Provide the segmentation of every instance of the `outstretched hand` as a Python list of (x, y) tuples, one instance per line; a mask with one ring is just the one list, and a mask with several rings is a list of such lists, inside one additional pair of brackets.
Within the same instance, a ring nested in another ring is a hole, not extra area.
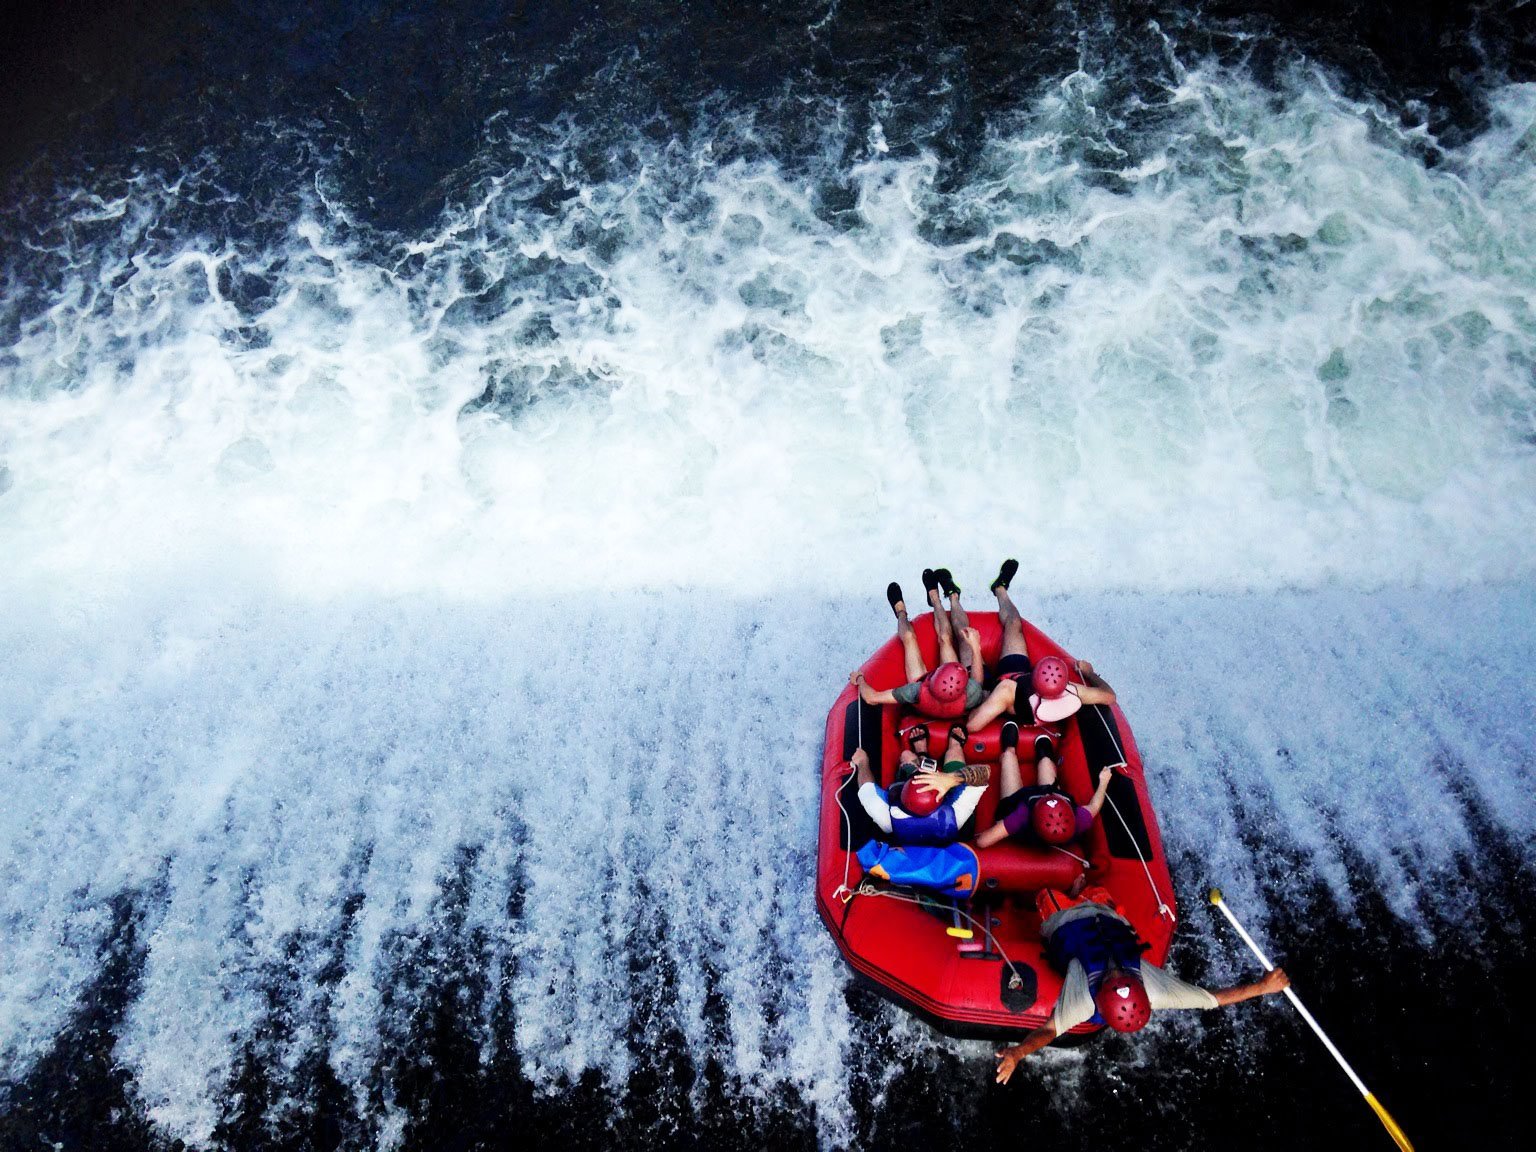
[(997, 1062), (996, 1083), (1006, 1085), (1022, 1058), (1013, 1048), (1008, 1048), (997, 1053)]
[(1098, 784), (1100, 788), (1107, 788), (1108, 785), (1114, 774), (1113, 768), (1109, 766), (1105, 766), (1100, 771), (1098, 778)]
[(1283, 969), (1277, 967), (1268, 971), (1258, 983), (1264, 995), (1270, 995), (1282, 992), (1290, 986), (1290, 979)]

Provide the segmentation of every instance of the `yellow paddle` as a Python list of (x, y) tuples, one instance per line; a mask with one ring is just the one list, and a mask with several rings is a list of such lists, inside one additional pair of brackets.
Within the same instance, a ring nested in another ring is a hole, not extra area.
[[(1397, 1123), (1365, 1085), (1291, 988), (1287, 987), (1283, 993), (1333, 1056), (1399, 1147), (1404, 1152), (1414, 1152), (1413, 1145)], [(1240, 923), (1224, 901), (1221, 890), (1213, 888), (1209, 894), (1210, 902), (1221, 911), (1267, 971), (1272, 970), (1274, 965)]]

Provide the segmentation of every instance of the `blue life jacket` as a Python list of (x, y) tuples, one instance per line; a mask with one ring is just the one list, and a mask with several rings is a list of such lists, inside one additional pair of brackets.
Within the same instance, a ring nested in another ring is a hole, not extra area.
[[(1096, 999), (1106, 974), (1112, 966), (1140, 975), (1141, 954), (1146, 947), (1127, 923), (1107, 912), (1076, 918), (1056, 928), (1046, 942), (1046, 956), (1051, 965), (1065, 976), (1071, 960), (1076, 959), (1083, 967), (1087, 976), (1090, 995)], [(1097, 1008), (1088, 1023), (1101, 1025), (1106, 1023)]]
[(898, 885), (920, 888), (947, 896), (966, 899), (976, 891), (980, 875), (979, 862), (974, 850), (963, 844), (953, 843), (942, 846), (901, 846), (870, 839), (856, 853), (861, 865), (868, 874)]
[(953, 809), (954, 802), (962, 789), (956, 787), (948, 792), (937, 809), (926, 816), (909, 815), (903, 818), (896, 818), (893, 813), (891, 838), (901, 845), (927, 845), (940, 846), (952, 843), (960, 838), (960, 826)]

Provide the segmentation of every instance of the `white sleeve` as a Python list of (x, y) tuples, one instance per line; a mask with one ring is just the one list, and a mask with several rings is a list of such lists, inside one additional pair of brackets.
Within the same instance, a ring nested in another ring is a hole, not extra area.
[(1154, 1010), (1183, 1009), (1207, 1009), (1220, 1006), (1213, 994), (1203, 988), (1188, 983), (1152, 964), (1144, 962), (1140, 965), (1142, 981), (1147, 991), (1150, 1005)]
[(1069, 964), (1060, 994), (1051, 1018), (1052, 1026), (1058, 1036), (1065, 1034), (1073, 1028), (1091, 1018), (1097, 1008), (1089, 991), (1087, 976), (1082, 964), (1074, 958)]
[(957, 825), (964, 825), (974, 812), (982, 796), (987, 791), (987, 785), (972, 786), (965, 786), (960, 796), (953, 804), (953, 810)]
[(884, 791), (876, 784), (871, 782), (861, 785), (858, 791), (858, 797), (865, 812), (881, 831), (888, 834), (892, 832), (891, 810)]

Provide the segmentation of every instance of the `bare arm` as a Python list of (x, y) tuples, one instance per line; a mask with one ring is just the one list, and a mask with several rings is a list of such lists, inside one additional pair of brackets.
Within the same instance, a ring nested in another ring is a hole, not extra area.
[(860, 788), (867, 783), (875, 783), (868, 754), (863, 748), (856, 748), (853, 753), (850, 762), (855, 769)]
[(850, 760), (855, 769), (858, 784), (857, 795), (861, 806), (874, 824), (884, 833), (889, 834), (893, 831), (890, 806), (883, 793), (875, 783), (868, 755), (863, 748), (856, 748)]
[(992, 692), (970, 716), (966, 723), (967, 731), (974, 734), (1004, 712), (1011, 708), (1014, 702), (1015, 682), (1011, 680), (1004, 680), (997, 685)]
[(911, 780), (917, 787), (931, 792), (942, 799), (954, 787), (985, 787), (990, 781), (990, 766), (985, 764), (965, 765), (958, 771), (923, 771), (916, 773)]
[(1057, 1035), (1054, 1027), (1049, 1023), (1032, 1032), (1018, 1045), (1003, 1049), (997, 1055), (998, 1064), (996, 1082), (1000, 1084), (1006, 1084), (1021, 1060), (1051, 1043)]
[(1113, 690), (1095, 670), (1092, 664), (1085, 660), (1078, 660), (1077, 668), (1085, 683), (1078, 690), (1077, 694), (1084, 705), (1113, 705), (1117, 698)]
[(876, 691), (868, 685), (861, 671), (855, 671), (850, 676), (850, 682), (857, 687), (861, 700), (868, 705), (893, 705), (897, 703), (892, 690)]
[(1097, 818), (1101, 810), (1105, 800), (1110, 782), (1113, 776), (1113, 769), (1106, 767), (1100, 770), (1097, 789), (1086, 806), (1092, 817)]
[(1270, 971), (1261, 979), (1255, 983), (1211, 991), (1219, 1006), (1224, 1007), (1251, 999), (1279, 993), (1289, 986), (1290, 982), (1283, 969), (1275, 968)]

